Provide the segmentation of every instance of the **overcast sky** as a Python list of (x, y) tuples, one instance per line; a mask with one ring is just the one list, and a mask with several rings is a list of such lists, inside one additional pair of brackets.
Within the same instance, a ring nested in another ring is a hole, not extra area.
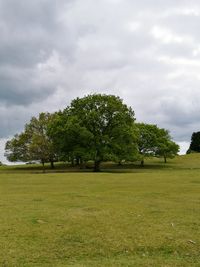
[(0, 119), (1, 123), (0, 132), (0, 144), (1, 150), (0, 160), (3, 160), (3, 151), (5, 140), (22, 130), (25, 123), (29, 121), (31, 117), (42, 111), (54, 111), (66, 107), (73, 98), (96, 92), (119, 95), (127, 104), (132, 106), (138, 121), (156, 124), (161, 127), (169, 129), (175, 141), (180, 143), (183, 151), (187, 148), (192, 132), (200, 130), (200, 1), (168, 0), (44, 0), (28, 1), (24, 0), (0, 0)]

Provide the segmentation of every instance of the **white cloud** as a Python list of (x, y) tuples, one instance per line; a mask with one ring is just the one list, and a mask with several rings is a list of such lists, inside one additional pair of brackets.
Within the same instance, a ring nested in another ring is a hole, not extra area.
[(4, 164), (10, 163), (5, 159), (4, 154), (4, 150), (7, 139), (6, 138), (2, 138), (1, 140), (0, 138), (0, 162), (2, 162)]
[[(152, 32), (153, 37), (159, 40), (165, 44), (176, 43), (181, 43), (187, 40), (187, 39), (180, 36), (174, 33), (170, 30), (159, 26), (154, 26), (152, 29), (151, 34)], [(190, 40), (189, 37), (188, 40)]]
[(189, 149), (190, 143), (188, 142), (178, 142), (179, 146), (180, 146), (180, 150), (179, 154), (182, 155), (186, 154), (187, 150)]

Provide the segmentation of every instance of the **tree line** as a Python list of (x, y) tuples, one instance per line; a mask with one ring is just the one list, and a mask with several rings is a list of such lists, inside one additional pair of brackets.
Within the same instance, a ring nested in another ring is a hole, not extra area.
[(179, 147), (172, 139), (167, 129), (160, 128), (156, 125), (141, 123), (136, 123), (134, 111), (124, 103), (119, 97), (112, 95), (92, 94), (84, 97), (74, 99), (64, 110), (53, 113), (40, 113), (38, 117), (34, 117), (24, 126), (24, 131), (14, 136), (11, 140), (7, 141), (5, 148), (5, 155), (10, 162), (22, 161), (24, 162), (31, 161), (40, 161), (44, 167), (45, 163), (49, 162), (54, 169), (54, 162), (61, 161), (67, 161), (74, 165), (79, 165), (84, 167), (88, 161), (94, 162), (94, 171), (99, 171), (101, 163), (107, 161), (112, 161), (121, 164), (125, 162), (131, 162), (140, 160), (143, 167), (145, 158), (150, 156), (163, 157), (165, 162), (169, 158), (173, 158), (179, 152)]

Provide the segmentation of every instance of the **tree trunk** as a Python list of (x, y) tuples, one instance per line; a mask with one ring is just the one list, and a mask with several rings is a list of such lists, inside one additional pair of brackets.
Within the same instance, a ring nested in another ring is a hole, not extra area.
[(94, 172), (99, 172), (100, 170), (100, 165), (101, 161), (95, 161), (94, 164)]
[(141, 162), (141, 166), (144, 167), (144, 159), (142, 159)]
[(52, 160), (50, 161), (51, 167), (51, 169), (54, 169), (55, 168), (54, 163), (54, 161)]
[(122, 161), (119, 161), (118, 164), (118, 166), (122, 166)]
[(45, 172), (45, 164), (43, 160), (42, 162), (42, 168), (44, 174)]
[(164, 158), (164, 162), (167, 163), (167, 159), (165, 155)]

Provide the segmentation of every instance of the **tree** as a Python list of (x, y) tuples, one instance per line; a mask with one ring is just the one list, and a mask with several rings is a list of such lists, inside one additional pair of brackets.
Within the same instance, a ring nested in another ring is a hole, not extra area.
[(119, 165), (121, 165), (123, 161), (127, 162), (128, 161), (135, 161), (139, 158), (138, 157), (137, 141), (138, 141), (137, 129), (134, 123), (128, 130), (125, 127), (124, 129), (124, 133), (119, 136), (118, 139), (118, 140), (113, 147), (114, 152), (116, 156), (116, 157), (115, 161), (118, 162)]
[(174, 158), (178, 153), (180, 148), (178, 144), (177, 144), (171, 140), (171, 137), (169, 138), (166, 137), (161, 140), (163, 141), (159, 143), (158, 148), (156, 152), (156, 155), (164, 158), (164, 162), (167, 163), (167, 158)]
[(79, 121), (77, 117), (69, 114), (69, 110), (67, 109), (62, 112), (61, 111), (56, 113), (53, 120), (50, 124), (48, 129), (48, 133), (51, 137), (56, 148), (58, 156), (62, 160), (70, 160), (73, 167), (75, 159), (78, 166), (81, 163), (90, 159), (89, 152), (89, 147), (91, 135), (85, 127), (81, 126)]
[(48, 113), (40, 113), (38, 117), (39, 118), (33, 117), (30, 122), (30, 123), (26, 125), (25, 130), (30, 139), (28, 140), (29, 144), (29, 152), (32, 160), (40, 160), (43, 165), (43, 167), (45, 162), (49, 162), (51, 163), (51, 167), (54, 168), (54, 162), (56, 159), (56, 151), (55, 147), (51, 138), (48, 134), (48, 127), (50, 123), (53, 119), (54, 117), (52, 114)]
[(140, 157), (141, 162), (141, 166), (144, 166), (144, 161), (145, 157), (154, 156), (157, 146), (158, 131), (158, 127), (155, 125), (148, 124), (142, 123), (137, 123), (138, 133), (139, 133), (138, 144), (138, 149)]
[(26, 133), (20, 133), (22, 134), (17, 134), (10, 140), (6, 142), (5, 149), (5, 155), (7, 159), (11, 162), (15, 162), (20, 161), (25, 162), (31, 160), (31, 159), (28, 148), (28, 137)]
[(171, 137), (169, 133), (166, 129), (162, 128), (160, 128), (156, 125), (147, 124), (143, 123), (138, 123), (137, 125), (139, 133), (138, 148), (140, 156), (141, 161), (141, 165), (144, 166), (144, 161), (145, 157), (154, 156), (163, 156), (166, 163), (167, 158), (171, 158), (178, 154), (178, 150), (179, 152), (179, 147), (176, 143), (171, 140)]
[(44, 162), (50, 162), (53, 169), (54, 167), (54, 162), (56, 159), (56, 152), (55, 147), (50, 137), (47, 132), (48, 127), (49, 123), (53, 120), (53, 115), (49, 113), (40, 113), (38, 117), (39, 118), (33, 117), (32, 118), (29, 123), (25, 125), (25, 129), (21, 134), (17, 135), (12, 139), (6, 143), (6, 152), (5, 154), (8, 160), (13, 161), (23, 161), (25, 162), (31, 160), (40, 160), (44, 167)]
[(187, 152), (187, 154), (194, 152), (198, 152), (199, 154), (200, 150), (200, 132), (193, 132), (191, 139), (190, 147), (189, 148)]
[[(88, 157), (94, 161), (94, 171), (99, 171), (101, 162), (109, 160), (117, 161), (121, 160), (120, 152), (124, 151), (121, 155), (125, 154), (124, 159), (131, 158), (133, 157), (132, 153), (136, 153), (136, 134), (133, 127), (134, 125), (134, 112), (124, 104), (120, 98), (112, 95), (92, 94), (94, 95), (89, 95), (82, 98), (76, 98), (67, 109), (63, 113), (66, 118), (66, 123), (69, 118), (77, 122), (76, 126), (80, 133), (80, 135), (77, 139), (78, 147), (83, 151), (83, 155), (87, 151), (86, 159)], [(67, 129), (66, 134), (74, 130), (74, 124), (65, 123), (68, 130)], [(64, 140), (69, 140), (70, 133), (69, 136)], [(69, 142), (66, 142), (66, 147), (68, 146)], [(81, 138), (83, 134), (85, 138)], [(129, 150), (130, 154), (126, 154)]]

